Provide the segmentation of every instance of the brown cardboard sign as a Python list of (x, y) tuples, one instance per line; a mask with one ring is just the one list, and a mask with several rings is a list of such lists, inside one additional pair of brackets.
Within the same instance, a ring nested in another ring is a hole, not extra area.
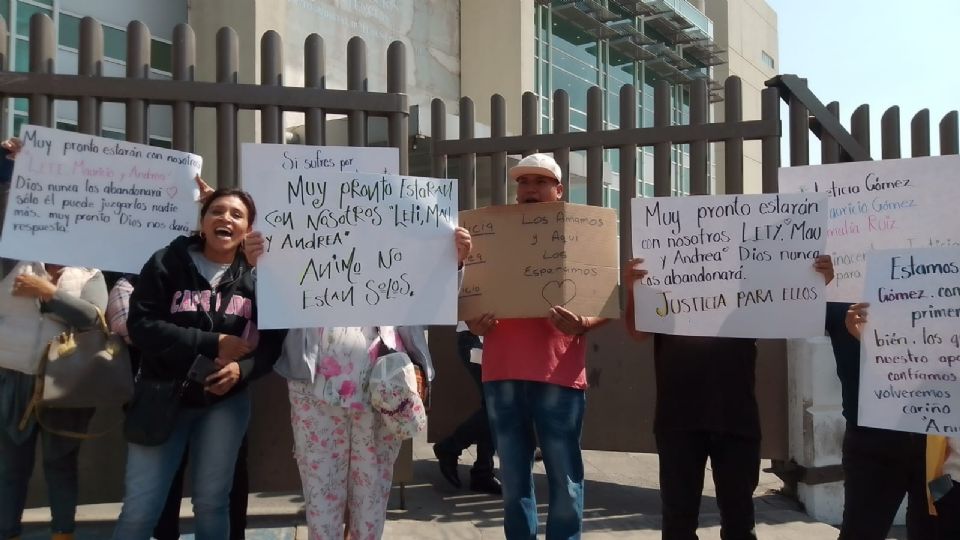
[(526, 318), (545, 317), (552, 306), (562, 306), (578, 315), (619, 318), (617, 216), (613, 209), (559, 202), (497, 206), (459, 212), (459, 223), (471, 232), (474, 248), (465, 263), (464, 283), (459, 296), (459, 319), (464, 320), (475, 318), (485, 313), (493, 313), (499, 318)]

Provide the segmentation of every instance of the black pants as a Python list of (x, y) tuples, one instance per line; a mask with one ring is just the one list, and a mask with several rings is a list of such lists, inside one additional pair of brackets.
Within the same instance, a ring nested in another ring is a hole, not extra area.
[(843, 441), (844, 503), (843, 519), (839, 540), (881, 540), (885, 539), (905, 494), (908, 498), (907, 515), (907, 539), (912, 540), (926, 540), (935, 538), (934, 520), (928, 513), (925, 480), (925, 457), (926, 435), (848, 425)]
[(760, 455), (760, 440), (735, 434), (698, 431), (660, 430), (656, 435), (660, 467), (660, 490), (662, 506), (662, 539), (667, 540), (696, 540), (706, 460), (710, 458), (721, 517), (721, 539), (726, 540), (756, 540), (753, 495), (759, 481)]
[[(239, 450), (233, 478), (233, 484), (229, 498), (230, 540), (244, 540), (247, 521), (247, 512), (249, 489), (249, 482), (247, 466), (247, 457), (248, 447), (247, 436), (243, 437)], [(189, 452), (185, 451), (181, 464), (174, 478), (162, 513), (152, 535), (158, 540), (176, 540), (180, 538), (179, 521), (179, 514), (182, 497), (183, 479), (187, 465)]]
[(470, 361), (471, 349), (481, 347), (480, 338), (469, 332), (458, 332), (458, 352), (461, 360), (476, 384), (481, 398), (480, 407), (469, 418), (459, 425), (451, 435), (438, 443), (439, 449), (445, 452), (459, 454), (473, 444), (477, 444), (477, 458), (471, 470), (471, 476), (476, 477), (492, 476), (494, 467), (493, 460), (495, 450), (490, 429), (482, 384), (482, 366)]
[(953, 487), (945, 496), (935, 503), (938, 515), (937, 522), (937, 531), (939, 540), (955, 540), (960, 539), (960, 483), (953, 481)]

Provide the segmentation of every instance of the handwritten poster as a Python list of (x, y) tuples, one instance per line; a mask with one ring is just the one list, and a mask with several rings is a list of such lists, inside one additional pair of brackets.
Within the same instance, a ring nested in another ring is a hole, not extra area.
[(858, 425), (919, 433), (943, 434), (954, 437), (960, 436), (960, 248), (923, 248), (915, 249), (873, 251), (867, 257), (864, 300), (870, 303), (867, 320), (861, 339), (860, 385)]
[(767, 338), (793, 338), (823, 335), (825, 307), (823, 276), (813, 269), (813, 260), (823, 252), (827, 204), (824, 194), (804, 195), (743, 195), (637, 198), (632, 201), (633, 255), (644, 259), (649, 274), (642, 284), (635, 288), (636, 328), (649, 332), (684, 335)]
[(617, 217), (613, 209), (559, 202), (497, 206), (460, 212), (461, 225), (470, 230), (473, 240), (473, 251), (465, 263), (466, 271), (459, 299), (459, 317), (464, 320), (474, 318), (486, 313), (493, 313), (502, 318), (525, 318), (544, 317), (552, 306), (561, 306), (579, 315), (619, 318)]
[(194, 176), (201, 171), (201, 156), (156, 147), (29, 125), (20, 130), (23, 148), (16, 160), (0, 244), (0, 255), (9, 258), (136, 273), (153, 253), (179, 235), (188, 234), (196, 228), (198, 216)]
[(376, 149), (244, 144), (241, 151), (243, 184), (258, 203), (258, 227), (265, 235), (267, 251), (258, 263), (258, 323), (261, 328), (301, 328), (310, 327), (421, 324), (456, 324), (457, 260), (453, 231), (457, 225), (457, 193), (455, 180), (402, 176), (395, 174), (350, 172), (354, 168), (361, 170), (396, 169), (396, 153), (372, 157), (367, 151)]
[(957, 199), (960, 194), (960, 156), (945, 156), (781, 168), (779, 172), (781, 192), (823, 192), (829, 196), (829, 215), (826, 233), (826, 252), (833, 256), (837, 278), (827, 288), (827, 301), (855, 302), (859, 300), (863, 287), (866, 253), (872, 249), (888, 249), (917, 247), (960, 246), (960, 214), (957, 210)]

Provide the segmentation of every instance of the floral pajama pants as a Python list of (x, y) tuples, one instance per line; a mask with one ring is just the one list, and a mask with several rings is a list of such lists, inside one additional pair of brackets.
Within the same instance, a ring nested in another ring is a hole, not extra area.
[(311, 540), (338, 540), (343, 538), (345, 510), (349, 510), (348, 525), (352, 540), (379, 540), (383, 533), (387, 504), (392, 483), (393, 467), (402, 442), (385, 430), (380, 416), (368, 408), (362, 410), (329, 405), (314, 398), (310, 391), (311, 385), (289, 380), (288, 385), (296, 457), (306, 504), (306, 515)]

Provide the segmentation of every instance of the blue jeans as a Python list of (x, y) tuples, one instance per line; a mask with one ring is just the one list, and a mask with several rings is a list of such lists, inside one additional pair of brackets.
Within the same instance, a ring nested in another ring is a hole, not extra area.
[(208, 407), (181, 409), (171, 436), (163, 445), (152, 447), (128, 444), (124, 499), (121, 513), (113, 534), (113, 540), (148, 540), (161, 514), (174, 476), (181, 462), (185, 449), (189, 446), (191, 468), (192, 500), (195, 519), (195, 533), (197, 540), (229, 540), (229, 521), (228, 502), (239, 447), (247, 428), (250, 415), (249, 391), (245, 389), (232, 397)]
[(535, 449), (538, 441), (542, 450), (549, 488), (549, 506), (545, 537), (549, 540), (568, 540), (581, 538), (583, 505), (584, 474), (580, 443), (585, 402), (585, 391), (550, 384), (526, 381), (493, 381), (484, 383), (484, 390), (495, 446), (499, 453), (504, 506), (504, 530), (507, 540), (536, 539), (537, 527), (537, 510), (532, 471)]

